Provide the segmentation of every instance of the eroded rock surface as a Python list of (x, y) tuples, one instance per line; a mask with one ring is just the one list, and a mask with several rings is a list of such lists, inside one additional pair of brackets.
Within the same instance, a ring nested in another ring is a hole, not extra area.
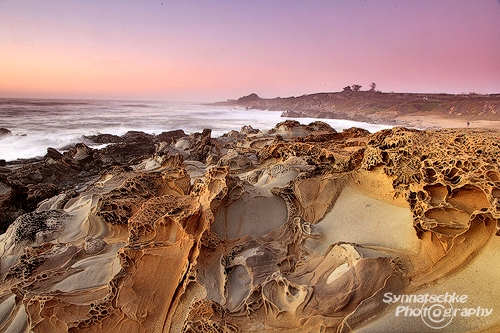
[[(208, 131), (186, 137), (181, 135), (156, 146), (153, 153), (132, 167), (109, 168), (84, 190), (70, 195), (56, 195), (39, 204), (36, 211), (20, 216), (0, 238), (0, 307), (0, 331), (38, 332), (350, 332), (378, 320), (391, 306), (382, 301), (385, 293), (406, 294), (453, 276), (481, 256), (482, 250), (499, 232), (500, 205), (499, 132), (484, 130), (455, 130), (421, 131), (396, 128), (372, 134), (360, 129), (350, 129), (340, 133), (319, 122), (305, 126), (288, 120), (267, 133), (248, 128), (213, 139)], [(79, 146), (69, 156), (50, 151), (46, 159), (75, 161), (80, 168), (88, 168), (102, 153)], [(492, 318), (483, 325), (499, 324)], [(144, 137), (131, 133), (132, 140)]]

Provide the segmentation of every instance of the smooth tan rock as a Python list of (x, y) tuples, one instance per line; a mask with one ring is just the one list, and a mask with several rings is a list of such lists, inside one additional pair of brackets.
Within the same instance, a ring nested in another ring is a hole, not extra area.
[[(393, 306), (383, 302), (385, 294), (440, 293), (457, 291), (468, 294), (474, 306), (486, 306), (500, 312), (495, 297), (500, 291), (495, 282), (500, 276), (498, 267), (500, 203), (500, 174), (498, 159), (500, 131), (478, 129), (423, 131), (396, 128), (372, 134), (354, 128), (338, 134), (320, 123), (302, 126), (286, 121), (267, 134), (246, 129), (215, 140), (208, 131), (171, 143), (162, 143), (154, 157), (144, 160), (132, 168), (111, 168), (83, 192), (57, 196), (42, 203), (37, 211), (20, 217), (0, 238), (0, 330), (26, 332), (272, 332), (425, 331), (428, 327), (419, 319), (406, 322), (395, 319)], [(452, 331), (485, 329), (493, 331), (500, 326), (497, 315), (468, 322), (458, 318), (450, 327)], [(216, 165), (204, 157), (223, 151)]]

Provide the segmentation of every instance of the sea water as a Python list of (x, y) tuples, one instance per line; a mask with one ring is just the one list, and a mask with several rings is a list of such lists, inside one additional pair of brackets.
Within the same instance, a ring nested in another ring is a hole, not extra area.
[[(33, 158), (45, 155), (48, 147), (63, 150), (75, 143), (82, 141), (84, 135), (109, 134), (122, 135), (131, 130), (155, 134), (182, 128), (186, 133), (200, 132), (205, 128), (212, 128), (212, 136), (216, 137), (233, 130), (239, 131), (243, 125), (250, 125), (254, 128), (268, 130), (288, 118), (281, 118), (281, 112), (262, 110), (247, 110), (241, 107), (219, 106), (197, 103), (182, 102), (75, 100), (21, 99), (0, 99), (0, 128), (8, 128), (13, 135), (0, 137), (0, 159), (10, 161), (22, 158)], [(338, 131), (352, 127), (359, 127), (374, 132), (391, 126), (380, 125), (344, 120), (330, 119), (298, 118), (299, 123), (306, 124), (318, 120), (328, 123)]]

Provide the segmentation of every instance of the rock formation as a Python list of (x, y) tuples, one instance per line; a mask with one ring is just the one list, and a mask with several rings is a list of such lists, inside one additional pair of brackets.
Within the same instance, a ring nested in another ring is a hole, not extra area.
[(446, 118), (469, 120), (497, 120), (500, 113), (500, 94), (479, 95), (473, 93), (456, 95), (450, 94), (398, 93), (384, 93), (377, 91), (361, 91), (345, 90), (341, 92), (335, 92), (308, 94), (296, 97), (261, 98), (255, 94), (248, 95), (235, 100), (215, 103), (221, 105), (240, 106), (249, 109), (257, 109), (275, 111), (283, 111), (282, 117), (301, 118), (305, 117), (318, 118), (345, 119), (386, 124), (393, 124), (406, 123), (399, 118), (407, 115), (422, 116), (438, 116)]
[[(287, 120), (268, 132), (248, 128), (213, 139), (210, 131), (171, 138), (134, 157), (114, 147), (96, 151), (81, 143), (64, 155), (51, 149), (38, 166), (22, 166), (24, 174), (34, 173), (29, 184), (22, 182), (15, 169), (9, 172), (9, 198), (15, 195), (14, 178), (24, 189), (35, 184), (55, 184), (56, 190), (48, 188), (32, 211), (20, 215), (0, 238), (0, 331), (27, 332), (350, 332), (382, 321), (393, 308), (382, 300), (385, 293), (408, 294), (458, 276), (490, 251), (499, 250), (500, 174), (498, 159), (500, 132), (491, 130), (445, 130), (423, 131), (395, 128), (371, 134), (355, 127), (340, 133), (320, 121), (306, 126)], [(57, 190), (65, 178), (88, 183), (74, 192)], [(498, 317), (489, 317), (477, 325), (495, 331)], [(153, 140), (135, 132), (133, 142)], [(480, 267), (497, 278), (500, 273), (496, 268)], [(488, 293), (500, 292), (493, 279)], [(420, 331), (426, 326), (405, 327)], [(81, 172), (88, 172), (92, 177), (81, 177)]]

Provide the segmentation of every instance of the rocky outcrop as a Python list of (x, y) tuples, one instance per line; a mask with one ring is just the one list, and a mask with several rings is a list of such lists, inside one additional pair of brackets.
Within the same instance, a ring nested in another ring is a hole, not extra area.
[(477, 120), (482, 119), (497, 120), (500, 113), (500, 94), (481, 95), (472, 93), (467, 95), (407, 93), (387, 93), (368, 91), (344, 91), (342, 92), (320, 93), (304, 95), (298, 97), (274, 98), (261, 98), (255, 94), (248, 95), (235, 100), (217, 103), (221, 105), (234, 105), (244, 107), (248, 109), (258, 109), (274, 111), (282, 111), (282, 117), (298, 118), (303, 117), (341, 119), (369, 122), (375, 122), (384, 124), (397, 123), (399, 116), (410, 115), (437, 115), (445, 117), (461, 118), (465, 120)]
[(35, 210), (38, 203), (57, 194), (76, 189), (82, 190), (102, 172), (113, 166), (129, 166), (138, 163), (154, 154), (156, 150), (155, 146), (163, 141), (170, 143), (178, 138), (186, 136), (183, 130), (164, 132), (157, 136), (139, 132), (129, 132), (121, 137), (107, 134), (102, 134), (83, 138), (88, 142), (104, 144), (110, 144), (100, 150), (94, 150), (84, 143), (78, 143), (63, 154), (54, 148), (48, 148), (47, 153), (43, 159), (18, 164), (14, 167), (10, 167), (5, 163), (6, 168), (0, 171), (0, 182), (5, 188), (5, 193), (0, 195), (0, 231), (5, 231), (9, 225), (21, 214)]
[(5, 128), (0, 128), (0, 137), (6, 136), (10, 136), (12, 135), (11, 131)]
[(303, 118), (307, 117), (307, 114), (303, 113), (304, 112), (292, 111), (284, 111), (286, 112), (282, 112), (281, 117), (296, 118)]
[[(80, 191), (68, 195), (55, 195), (40, 203), (35, 211), (19, 216), (0, 239), (2, 330), (45, 332), (308, 332), (330, 331), (345, 332), (356, 330), (379, 331), (392, 327), (398, 331), (424, 331), (428, 328), (419, 316), (392, 326), (395, 312), (386, 295), (429, 294), (428, 286), (448, 284), (457, 290), (469, 287), (467, 306), (474, 306), (474, 298), (494, 304), (500, 288), (490, 282), (487, 295), (482, 288), (471, 287), (469, 281), (483, 274), (494, 280), (500, 273), (489, 260), (499, 251), (500, 171), (497, 160), (499, 131), (482, 130), (455, 130), (421, 131), (396, 128), (373, 133), (353, 128), (338, 133), (321, 122), (305, 125), (286, 120), (267, 133), (245, 128), (214, 139), (209, 130), (156, 145), (152, 154), (136, 164), (103, 169), (98, 178)], [(80, 172), (90, 167), (102, 167), (101, 154), (81, 144), (70, 153), (58, 154), (51, 150), (44, 160)], [(487, 317), (474, 327), (498, 327), (498, 317)], [(459, 332), (466, 323), (458, 317), (447, 328)], [(147, 139), (134, 133), (134, 140)]]
[(170, 144), (170, 143), (174, 142), (180, 138), (187, 136), (183, 130), (175, 130), (173, 131), (163, 132), (156, 136), (155, 135), (154, 141), (158, 143), (165, 142)]

